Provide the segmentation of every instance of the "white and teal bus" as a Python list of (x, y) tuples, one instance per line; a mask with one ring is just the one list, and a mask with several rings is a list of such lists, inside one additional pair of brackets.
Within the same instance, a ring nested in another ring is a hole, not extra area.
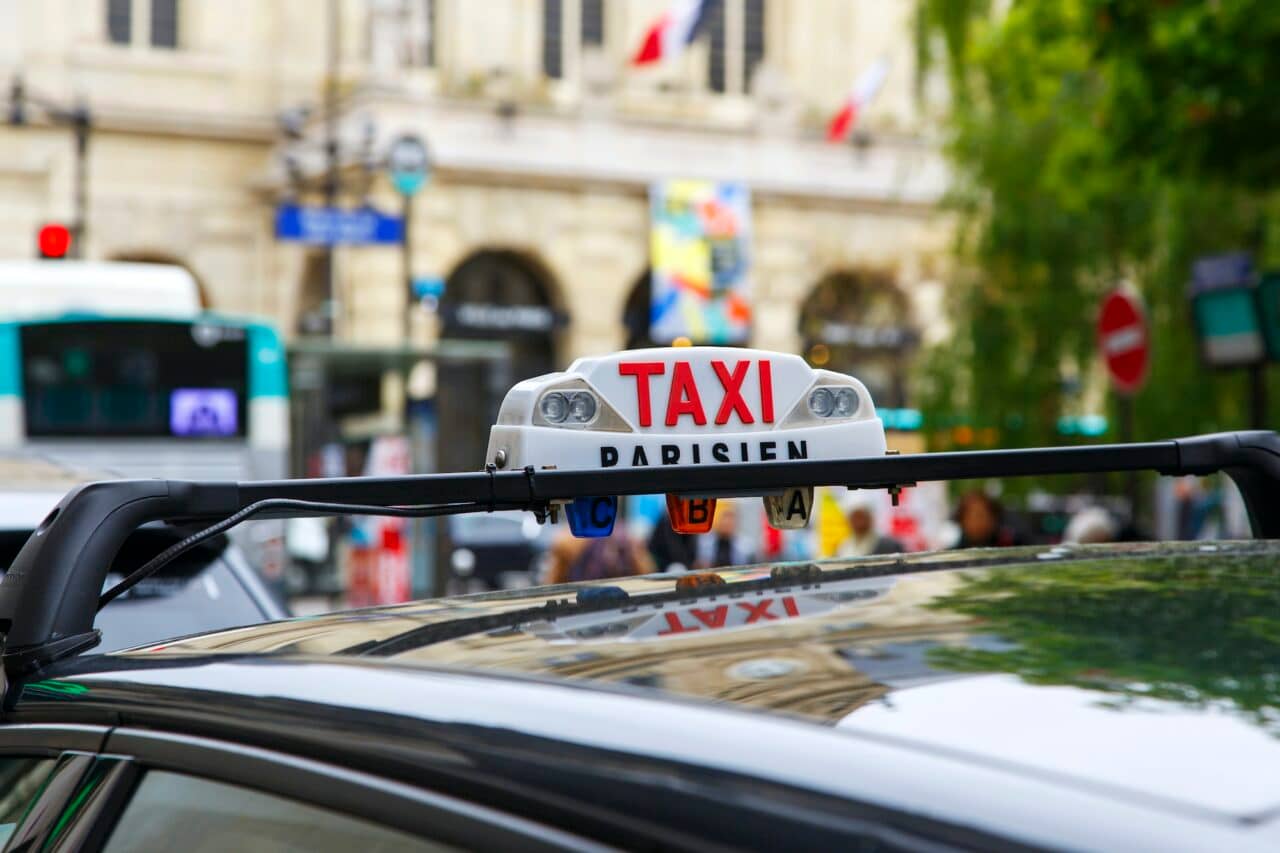
[(121, 476), (191, 479), (276, 479), (287, 475), (289, 426), (285, 346), (271, 324), (202, 311), (197, 283), (187, 270), (174, 265), (47, 260), (0, 262), (0, 452), (35, 454), (78, 469), (111, 472)]
[(21, 261), (0, 263), (0, 450), (29, 451), (73, 466), (134, 476), (204, 479), (252, 479), (285, 477), (288, 459), (288, 407), (285, 350), (277, 331), (267, 323), (202, 311), (195, 279), (177, 266), (107, 262)]

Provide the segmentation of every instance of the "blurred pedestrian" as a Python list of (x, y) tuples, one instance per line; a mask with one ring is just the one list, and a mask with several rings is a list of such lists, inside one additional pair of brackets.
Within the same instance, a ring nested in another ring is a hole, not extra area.
[(750, 546), (743, 541), (739, 534), (738, 521), (738, 507), (734, 502), (722, 499), (718, 501), (710, 532), (701, 536), (698, 541), (697, 567), (702, 568), (714, 568), (755, 563), (756, 557)]
[(655, 567), (652, 557), (643, 546), (629, 535), (622, 524), (617, 524), (610, 536), (587, 539), (578, 539), (567, 533), (560, 534), (550, 547), (546, 583), (552, 584), (623, 577), (652, 573)]
[(876, 508), (875, 496), (864, 490), (851, 489), (844, 498), (842, 504), (850, 529), (850, 535), (838, 546), (835, 557), (850, 557), (880, 554), (900, 553), (905, 550), (899, 541), (887, 535), (883, 535), (877, 530), (875, 512)]
[(1184, 477), (1175, 481), (1174, 489), (1177, 530), (1177, 539), (1184, 540), (1217, 539), (1221, 527), (1222, 505), (1222, 495), (1216, 490), (1206, 490), (1199, 477)]
[(1012, 526), (1006, 523), (1004, 508), (997, 499), (980, 490), (975, 489), (960, 495), (955, 514), (955, 520), (960, 530), (960, 537), (956, 547), (963, 548), (1000, 547), (1022, 544), (1021, 539)]
[(1064, 530), (1063, 539), (1064, 543), (1079, 544), (1102, 543), (1117, 541), (1120, 533), (1120, 527), (1112, 515), (1104, 507), (1092, 506), (1083, 509), (1074, 514)]
[(655, 525), (647, 545), (659, 572), (679, 572), (691, 570), (696, 563), (698, 538), (696, 534), (679, 534), (672, 527), (669, 518), (665, 512)]

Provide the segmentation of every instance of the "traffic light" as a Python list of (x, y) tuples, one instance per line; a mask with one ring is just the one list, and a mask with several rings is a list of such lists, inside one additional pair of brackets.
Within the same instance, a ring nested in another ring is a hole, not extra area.
[(72, 238), (71, 232), (66, 226), (55, 223), (42, 225), (38, 232), (38, 247), (40, 257), (44, 259), (65, 259), (70, 249)]

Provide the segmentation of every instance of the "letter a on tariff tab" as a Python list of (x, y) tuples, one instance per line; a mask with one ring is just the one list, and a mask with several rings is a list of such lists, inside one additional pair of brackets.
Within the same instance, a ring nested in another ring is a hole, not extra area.
[(806, 526), (812, 510), (814, 495), (813, 487), (794, 487), (787, 489), (779, 495), (766, 495), (763, 499), (769, 524), (776, 529), (800, 529)]

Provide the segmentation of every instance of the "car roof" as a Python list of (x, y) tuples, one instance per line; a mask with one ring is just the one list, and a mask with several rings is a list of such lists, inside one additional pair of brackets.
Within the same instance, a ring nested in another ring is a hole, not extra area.
[(85, 483), (108, 478), (103, 473), (70, 467), (52, 459), (28, 453), (22, 455), (0, 454), (0, 530), (30, 530), (36, 527), (68, 490)]
[[(270, 694), (326, 703), (364, 703), (355, 693), (379, 692), (378, 711), (417, 714), (409, 681), (434, 682), (446, 671), (555, 684), (644, 699), (646, 703), (696, 705), (717, 714), (745, 711), (836, 738), (863, 738), (1097, 791), (1128, 801), (1225, 820), (1252, 820), (1280, 809), (1280, 694), (1272, 673), (1280, 635), (1272, 631), (1280, 590), (1273, 568), (1280, 546), (1274, 541), (1006, 549), (747, 567), (716, 573), (728, 583), (687, 594), (676, 590), (680, 575), (659, 575), (429, 601), (290, 620), (190, 637), (81, 661), (99, 679), (225, 691), (255, 691), (262, 664), (349, 671), (321, 688), (312, 677), (272, 679)], [(624, 606), (572, 608), (578, 591), (616, 587), (631, 595)], [(486, 709), (469, 703), (455, 710), (462, 718), (485, 717)], [(396, 683), (378, 692), (379, 678)]]

